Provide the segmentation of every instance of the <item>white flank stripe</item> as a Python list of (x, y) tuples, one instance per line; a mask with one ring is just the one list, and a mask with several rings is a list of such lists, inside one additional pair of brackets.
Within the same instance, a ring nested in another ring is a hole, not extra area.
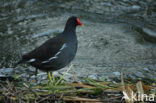
[(64, 49), (66, 47), (67, 47), (66, 43), (64, 44), (63, 45), (60, 50), (60, 51)]
[(59, 55), (61, 52), (62, 51), (60, 51), (56, 53), (55, 56)]
[(48, 61), (43, 61), (40, 63), (46, 63), (50, 61)]
[(54, 59), (58, 58), (55, 56), (50, 58), (49, 57), (49, 61), (53, 59)]
[(46, 63), (54, 59), (58, 58), (58, 56), (61, 52), (63, 49), (67, 47), (66, 43), (64, 44), (63, 45), (59, 51), (52, 57), (47, 60), (42, 62), (42, 63)]
[(26, 62), (34, 62), (36, 59), (33, 58), (28, 61)]

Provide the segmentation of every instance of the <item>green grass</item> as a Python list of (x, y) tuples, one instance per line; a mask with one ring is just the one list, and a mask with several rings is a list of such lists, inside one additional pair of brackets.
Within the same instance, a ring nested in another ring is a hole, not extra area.
[[(75, 101), (79, 103), (99, 102), (113, 102), (111, 101), (120, 102), (121, 100), (123, 95), (122, 93), (123, 89), (123, 84), (119, 83), (115, 83), (109, 82), (102, 80), (95, 80), (88, 78), (85, 79), (84, 82), (80, 83), (70, 83), (63, 80), (65, 79), (63, 79), (65, 75), (64, 75), (61, 77), (54, 78), (54, 79), (53, 83), (46, 82), (48, 83), (41, 83), (37, 85), (32, 84), (34, 83), (27, 82), (23, 82), (21, 77), (16, 76), (15, 80), (11, 82), (9, 81), (0, 81), (0, 102), (6, 103), (10, 101), (12, 101), (12, 103), (22, 102), (27, 103), (31, 103), (36, 102), (34, 101), (41, 102), (46, 101), (46, 103), (50, 103), (56, 101), (59, 103), (67, 103), (65, 102), (71, 103), (75, 102)], [(150, 83), (153, 85), (143, 85), (145, 93), (155, 93), (155, 91), (151, 91), (152, 89), (156, 89), (154, 83)], [(126, 82), (124, 85), (125, 86), (129, 86), (132, 90), (136, 91), (136, 84), (131, 82)]]

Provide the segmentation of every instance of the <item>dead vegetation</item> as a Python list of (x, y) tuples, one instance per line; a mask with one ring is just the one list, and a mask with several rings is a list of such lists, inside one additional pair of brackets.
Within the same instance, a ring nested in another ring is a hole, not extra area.
[[(146, 85), (140, 81), (139, 80), (136, 84), (132, 83), (125, 83), (123, 78), (123, 74), (121, 72), (121, 83), (115, 83), (103, 81), (98, 81), (87, 78), (86, 77), (85, 82), (81, 83), (76, 82), (72, 83), (60, 82), (59, 84), (57, 81), (53, 83), (42, 83), (37, 85), (33, 85), (33, 83), (31, 83), (19, 81), (18, 82), (14, 81), (10, 82), (11, 81), (1, 81), (0, 86), (0, 102), (3, 103), (135, 103), (135, 99), (133, 95), (131, 94), (135, 93), (146, 94), (150, 96), (152, 96), (149, 94), (154, 94), (154, 97), (156, 92), (156, 87), (154, 83), (150, 85)], [(142, 102), (147, 101), (145, 97), (143, 101)]]

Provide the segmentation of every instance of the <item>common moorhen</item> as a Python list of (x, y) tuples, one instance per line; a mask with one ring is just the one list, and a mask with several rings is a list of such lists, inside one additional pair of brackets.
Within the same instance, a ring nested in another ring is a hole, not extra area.
[(68, 19), (63, 32), (48, 40), (40, 46), (37, 48), (26, 54), (22, 56), (22, 58), (18, 63), (18, 64), (23, 63), (27, 63), (35, 67), (37, 69), (35, 70), (39, 69), (42, 71), (48, 72), (48, 75), (51, 82), (52, 80), (49, 71), (53, 71), (58, 70), (64, 67), (70, 63), (73, 59), (75, 56), (77, 51), (77, 47), (78, 43), (76, 33), (76, 26), (80, 25), (81, 26), (83, 25), (80, 21), (78, 17), (73, 16)]

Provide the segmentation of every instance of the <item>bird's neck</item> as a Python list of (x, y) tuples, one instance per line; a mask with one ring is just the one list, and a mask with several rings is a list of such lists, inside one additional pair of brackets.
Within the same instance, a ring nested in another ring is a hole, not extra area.
[(65, 26), (65, 28), (62, 34), (63, 34), (63, 37), (67, 39), (70, 43), (71, 40), (73, 43), (73, 40), (77, 40), (76, 31), (76, 27), (69, 26), (66, 28)]
[(73, 24), (67, 23), (64, 29), (63, 33), (67, 34), (71, 34), (76, 32), (76, 26)]

